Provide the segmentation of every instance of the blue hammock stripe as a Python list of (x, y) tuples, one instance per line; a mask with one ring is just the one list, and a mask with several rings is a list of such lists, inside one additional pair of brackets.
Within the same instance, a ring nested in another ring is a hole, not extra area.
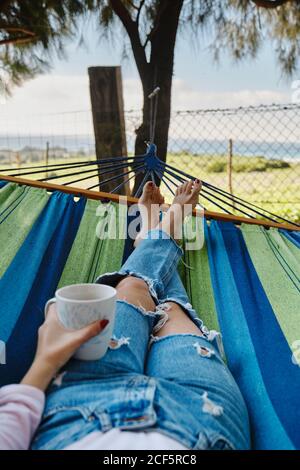
[(300, 248), (300, 232), (292, 231), (287, 231), (282, 229), (278, 230), (290, 241), (298, 248)]
[(268, 394), (276, 412), (286, 431), (296, 448), (300, 448), (300, 435), (299, 431), (300, 413), (299, 401), (300, 379), (299, 369), (292, 361), (292, 352), (282, 331), (252, 263), (245, 242), (241, 233), (233, 224), (218, 223), (221, 231), (235, 281), (240, 297), (249, 330), (256, 353), (263, 378)]
[[(236, 238), (238, 229), (232, 226), (228, 232), (236, 242), (229, 247), (228, 238), (226, 244), (223, 236), (226, 231), (223, 223), (212, 222), (210, 226), (206, 225), (205, 230), (205, 235), (208, 246), (209, 262), (218, 318), (223, 337), (225, 352), (229, 367), (239, 386), (247, 404), (251, 421), (253, 446), (257, 449), (291, 449), (295, 448), (288, 435), (275, 410), (267, 388), (261, 367), (261, 357), (258, 357), (257, 346), (254, 336), (259, 334), (263, 326), (258, 325), (255, 332), (250, 329), (247, 316), (250, 306), (253, 307), (253, 301), (248, 307), (243, 299), (237, 283), (235, 267), (231, 258), (236, 257), (236, 262), (241, 264), (240, 271), (249, 268), (243, 264), (243, 255), (240, 250), (239, 242)], [(248, 289), (246, 284), (243, 290)], [(245, 282), (244, 276), (241, 283)], [(274, 371), (274, 363), (271, 370)], [(231, 254), (229, 249), (233, 250)]]
[(74, 241), (85, 206), (85, 198), (76, 203), (72, 196), (57, 192), (53, 194), (28, 235), (8, 269), (0, 280), (0, 288), (1, 308), (5, 315), (0, 315), (0, 329), (1, 335), (0, 339), (6, 343), (7, 365), (1, 365), (0, 372), (0, 385), (18, 381), (34, 357), (37, 335), (37, 330), (43, 321), (43, 308), (47, 299), (53, 296), (58, 283), (68, 255)]

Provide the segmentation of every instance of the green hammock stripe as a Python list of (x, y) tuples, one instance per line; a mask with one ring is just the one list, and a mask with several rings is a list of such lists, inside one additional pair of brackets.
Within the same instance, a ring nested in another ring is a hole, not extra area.
[[(220, 330), (216, 310), (210, 272), (206, 241), (203, 247), (201, 250), (184, 250), (184, 264), (180, 262), (179, 267), (179, 273), (185, 286), (192, 305), (206, 326), (210, 329)], [(194, 217), (185, 222), (188, 224), (193, 224), (193, 229), (194, 229), (195, 220)]]
[(13, 209), (22, 199), (25, 196), (29, 189), (28, 187), (20, 187), (13, 183), (9, 183), (0, 190), (0, 223), (3, 222), (7, 214), (13, 211)]
[[(126, 229), (126, 206), (114, 203), (104, 204), (91, 200), (87, 200), (85, 210), (75, 239), (59, 283), (59, 287), (71, 284), (79, 283), (94, 282), (97, 275), (121, 269), (122, 260), (125, 240), (117, 234), (124, 233)], [(97, 210), (102, 210), (107, 206), (110, 214), (106, 217), (97, 214)], [(106, 238), (100, 240), (96, 234), (96, 230), (99, 236), (101, 231), (106, 234)], [(109, 239), (110, 235), (115, 235), (112, 231), (116, 225), (116, 239)]]
[(0, 212), (1, 212), (6, 208), (8, 203), (7, 204), (8, 199), (12, 192), (19, 190), (20, 194), (22, 192), (21, 187), (20, 187), (15, 183), (9, 183), (0, 189)]
[(285, 244), (290, 258), (290, 254), (292, 254), (293, 260), (297, 266), (298, 274), (299, 275), (300, 266), (299, 265), (299, 260), (300, 254), (299, 256), (300, 251), (299, 248), (282, 233), (279, 231), (275, 229), (271, 228), (270, 230), (276, 234), (277, 232), (280, 237)]
[(290, 347), (292, 348), (293, 342), (300, 339), (299, 300), (300, 256), (300, 252), (296, 247), (292, 247), (289, 241), (275, 229), (266, 230), (256, 226), (251, 227), (246, 225), (242, 225), (241, 229), (251, 258), (257, 273), (282, 330)]
[(18, 186), (13, 183), (3, 187), (0, 192), (0, 244), (1, 248), (0, 269), (0, 276), (1, 278), (8, 267), (30, 231), (33, 225), (48, 201), (49, 197), (46, 191), (38, 188), (22, 187)]

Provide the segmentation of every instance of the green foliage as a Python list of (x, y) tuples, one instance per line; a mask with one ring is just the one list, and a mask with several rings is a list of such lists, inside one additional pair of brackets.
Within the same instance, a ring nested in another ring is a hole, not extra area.
[(64, 47), (67, 40), (78, 34), (76, 27), (78, 18), (87, 13), (90, 9), (95, 7), (95, 1), (79, 0), (31, 0), (18, 1), (13, 0), (0, 2), (0, 91), (10, 92), (11, 85), (21, 85), (23, 81), (49, 69), (53, 54), (63, 57)]
[(299, 224), (300, 222), (300, 208), (295, 205), (293, 206), (295, 207), (287, 207), (287, 204), (284, 204), (283, 206), (279, 208), (279, 213), (280, 215), (288, 220), (290, 220), (295, 222)]
[(245, 0), (221, 0), (213, 3), (215, 4), (214, 11), (210, 12), (211, 20), (210, 24), (214, 28), (215, 36), (211, 46), (216, 59), (218, 60), (223, 51), (229, 52), (235, 60), (241, 60), (250, 57), (256, 57), (258, 53), (267, 41), (270, 41), (276, 58), (284, 74), (290, 75), (298, 69), (300, 52), (300, 1), (288, 1), (280, 7), (271, 9), (259, 8), (255, 6), (253, 1)]
[[(63, 55), (65, 43), (69, 38), (76, 38), (80, 40), (78, 28), (78, 18), (90, 13), (98, 16), (100, 34), (107, 34), (112, 40), (117, 32), (116, 24), (125, 26), (128, 34), (121, 34), (124, 41), (124, 55), (128, 55), (128, 37), (132, 45), (133, 36), (139, 42), (136, 52), (140, 46), (144, 49), (146, 57), (150, 60), (150, 45), (159, 27), (164, 10), (170, 1), (176, 6), (174, 0), (14, 0), (0, 1), (0, 90), (9, 89), (11, 84), (19, 85), (25, 80), (48, 69), (54, 54)], [(277, 8), (268, 9), (256, 7), (254, 1), (244, 0), (183, 0), (179, 26), (180, 30), (186, 29), (197, 37), (201, 32), (201, 41), (205, 40), (206, 32), (209, 38), (207, 42), (217, 60), (225, 50), (229, 52), (235, 60), (241, 60), (247, 57), (255, 57), (267, 40), (271, 41), (274, 52), (285, 74), (291, 74), (296, 70), (299, 63), (300, 51), (300, 1), (290, 1)], [(139, 54), (135, 53), (136, 61)]]
[(280, 160), (267, 160), (267, 168), (270, 169), (275, 169), (290, 168), (291, 166), (288, 162)]
[(257, 172), (255, 171), (261, 172), (266, 171), (270, 169), (277, 169), (288, 168), (291, 166), (288, 162), (281, 160), (277, 160), (267, 159), (263, 157), (237, 157), (237, 161), (233, 163), (233, 171), (237, 173), (242, 172)]
[[(282, 160), (268, 159), (264, 157), (255, 157), (233, 156), (233, 162), (232, 166), (233, 172), (238, 173), (262, 172), (270, 170), (282, 169), (286, 168), (290, 168), (290, 164), (287, 162)], [(214, 157), (212, 161), (206, 166), (206, 170), (210, 173), (221, 173), (227, 171), (228, 161), (228, 157), (218, 156), (220, 157)]]
[[(233, 190), (235, 195), (288, 219), (300, 223), (300, 187), (299, 182), (300, 166), (300, 162), (290, 163), (280, 160), (269, 160), (260, 156), (256, 157), (247, 157), (234, 155), (233, 162), (236, 163), (252, 162), (252, 168), (257, 168), (262, 159), (269, 164), (266, 171), (242, 172), (237, 172), (233, 170), (232, 176)], [(228, 157), (223, 154), (210, 155), (206, 154), (190, 155), (187, 163), (187, 156), (169, 153), (167, 157), (167, 163), (189, 174), (199, 178), (227, 191), (229, 190), (228, 182), (227, 167)], [(208, 169), (214, 162), (220, 162), (225, 170), (222, 172), (209, 172)], [(200, 197), (200, 203), (204, 204), (208, 210), (216, 210), (216, 206)], [(162, 187), (167, 202), (171, 202), (172, 198), (164, 184)]]
[(210, 173), (220, 173), (225, 172), (227, 167), (227, 163), (224, 159), (220, 159), (220, 160), (213, 161), (213, 162), (207, 165), (206, 170)]

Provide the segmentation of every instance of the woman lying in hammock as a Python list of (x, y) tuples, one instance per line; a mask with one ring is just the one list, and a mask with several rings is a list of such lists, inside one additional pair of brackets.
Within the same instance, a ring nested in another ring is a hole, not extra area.
[(0, 392), (0, 448), (62, 449), (163, 449), (167, 450), (194, 449), (246, 449), (250, 447), (248, 417), (245, 404), (238, 388), (220, 354), (220, 335), (214, 331), (208, 331), (191, 306), (177, 271), (177, 266), (183, 252), (173, 237), (182, 225), (183, 206), (192, 208), (196, 205), (202, 184), (197, 180), (183, 184), (178, 190), (172, 204), (160, 222), (158, 206), (164, 201), (158, 189), (151, 181), (145, 185), (139, 204), (142, 220), (142, 229), (135, 243), (136, 248), (119, 272), (106, 274), (98, 278), (97, 282), (116, 286), (118, 298), (113, 342), (105, 356), (97, 361), (82, 361), (70, 359), (77, 348), (104, 328), (106, 324), (97, 322), (77, 331), (66, 330), (59, 322), (53, 304), (39, 333), (38, 347), (33, 364), (20, 384), (3, 387)]

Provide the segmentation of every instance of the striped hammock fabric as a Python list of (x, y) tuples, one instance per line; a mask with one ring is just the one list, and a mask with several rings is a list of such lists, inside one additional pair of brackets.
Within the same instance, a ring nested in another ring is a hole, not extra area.
[[(205, 224), (205, 246), (199, 251), (185, 251), (184, 263), (180, 264), (179, 271), (192, 303), (208, 328), (221, 329), (227, 362), (246, 400), (251, 421), (253, 449), (300, 449), (300, 294), (300, 232), (271, 229), (243, 224), (239, 228), (230, 222), (213, 221)], [(82, 198), (75, 200), (73, 196), (57, 191), (50, 194), (43, 190), (0, 181), (0, 340), (6, 344), (6, 364), (0, 364), (0, 385), (18, 382), (31, 363), (35, 352), (38, 328), (43, 321), (43, 305), (55, 292), (56, 288), (73, 283), (92, 282), (98, 274), (119, 269), (132, 248), (127, 239), (98, 239), (96, 232), (107, 220), (96, 215), (97, 208), (103, 203)], [(115, 209), (120, 230), (126, 230), (127, 218), (126, 206), (110, 202)]]

